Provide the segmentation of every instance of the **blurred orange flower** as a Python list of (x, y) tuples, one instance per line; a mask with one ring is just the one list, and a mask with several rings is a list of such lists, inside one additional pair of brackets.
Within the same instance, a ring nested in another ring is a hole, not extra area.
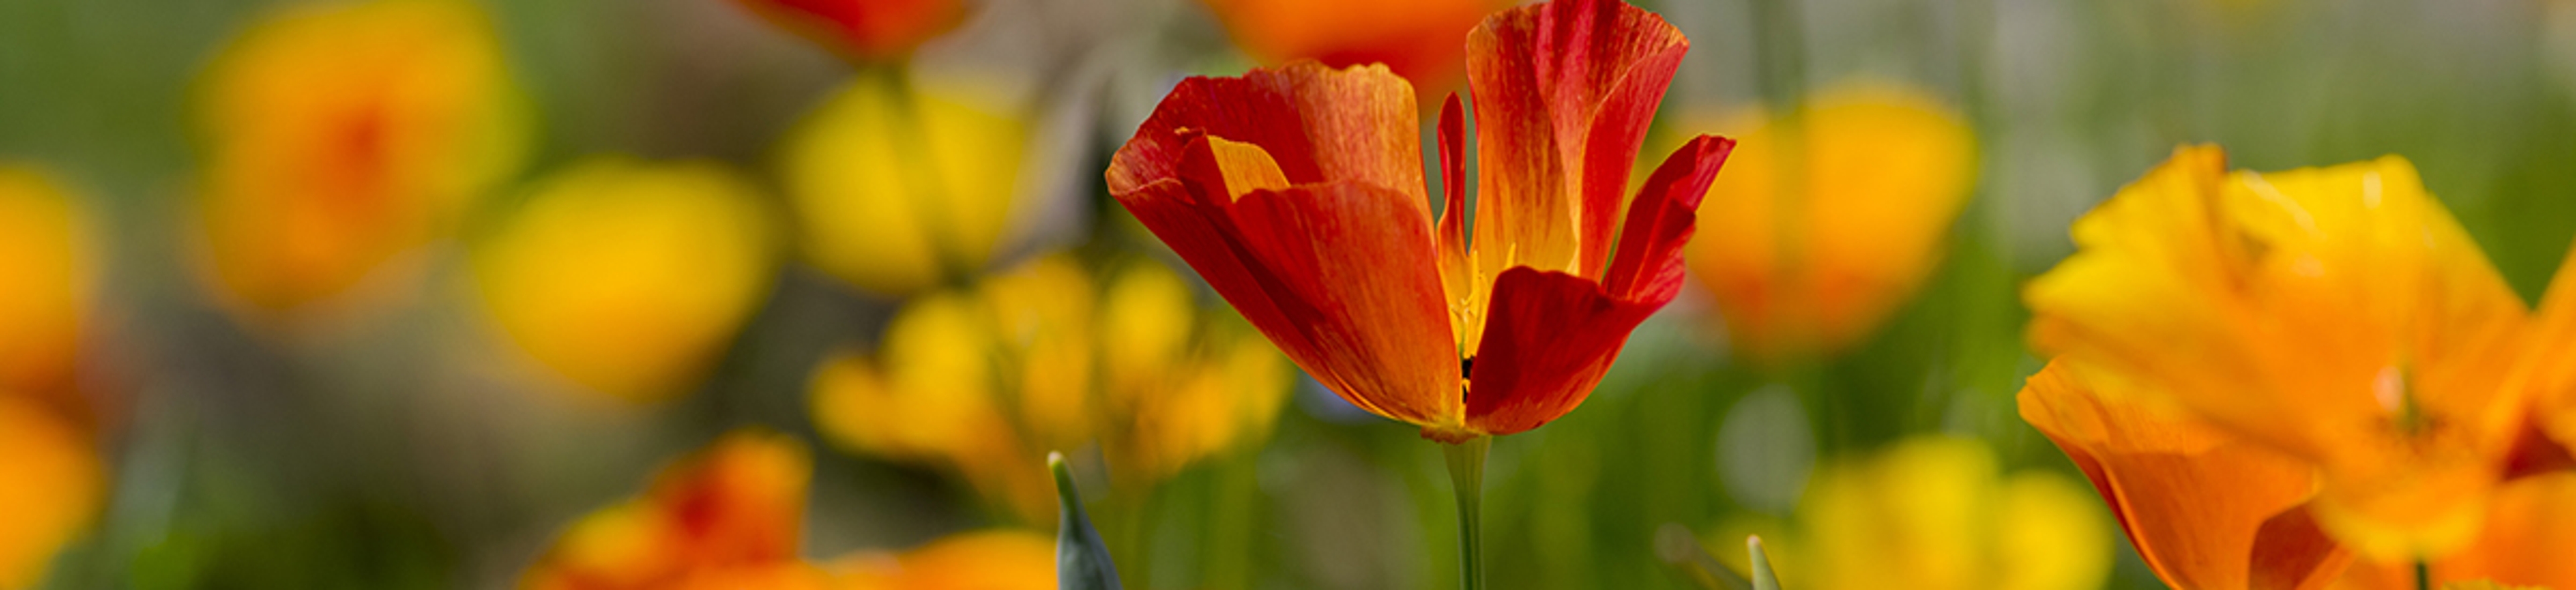
[(2353, 557), (2325, 534), (2305, 507), (2317, 488), (2313, 469), (2297, 459), (2235, 437), (2156, 400), (2127, 398), (2104, 393), (2083, 370), (2060, 359), (2030, 378), (2018, 397), (2022, 417), (2054, 442), (2086, 474), (2149, 568), (2172, 587), (2216, 589), (2263, 588), (2324, 589)]
[(989, 531), (955, 535), (900, 555), (865, 550), (819, 565), (799, 556), (807, 486), (811, 476), (811, 461), (802, 446), (783, 436), (759, 431), (742, 431), (725, 436), (705, 450), (665, 468), (642, 496), (588, 515), (568, 528), (543, 557), (522, 575), (521, 587), (531, 590), (606, 590), (629, 589), (712, 590), (1035, 590), (1054, 588), (1054, 541), (1027, 531)]
[(1125, 486), (1144, 486), (1248, 441), (1263, 439), (1289, 392), (1289, 376), (1275, 351), (1254, 335), (1208, 315), (1179, 276), (1157, 263), (1137, 262), (1117, 267), (1099, 279), (1067, 255), (1041, 257), (989, 277), (970, 291), (930, 293), (912, 300), (893, 317), (873, 355), (842, 353), (817, 370), (813, 385), (813, 413), (820, 429), (837, 444), (857, 452), (930, 463), (957, 470), (991, 498), (1009, 505), (1032, 523), (1053, 517), (1055, 495), (1045, 472), (1021, 467), (1042, 462), (1048, 451), (1099, 444), (1108, 455), (1112, 474)]
[(807, 486), (811, 476), (810, 459), (801, 445), (782, 435), (747, 430), (725, 436), (707, 449), (663, 469), (643, 495), (587, 515), (567, 529), (547, 553), (522, 576), (522, 587), (534, 590), (595, 590), (666, 587), (706, 573), (793, 564), (798, 558)]
[(0, 459), (0, 503), (0, 589), (34, 588), (42, 580), (55, 554), (88, 526), (106, 498), (106, 474), (87, 433), (27, 399), (0, 390)]
[(1425, 437), (1451, 443), (1526, 431), (1564, 415), (1589, 395), (1634, 327), (1680, 291), (1682, 246), (1693, 230), (1692, 212), (1733, 142), (1704, 136), (1671, 156), (1631, 199), (1626, 184), (1647, 126), (1688, 42), (1659, 16), (1616, 1), (1563, 0), (1504, 11), (1484, 21), (1468, 36), (1468, 79), (1477, 102), (1480, 183), (1473, 249), (1467, 239), (1463, 122), (1455, 97), (1444, 108), (1438, 134), (1446, 207), (1436, 224), (1427, 203), (1413, 90), (1404, 79), (1377, 65), (1338, 71), (1310, 61), (1229, 78), (1183, 80), (1113, 158), (1106, 180), (1115, 197), (1307, 372), (1362, 409), (1420, 426)]
[(443, 234), (463, 208), (516, 168), (526, 140), (524, 107), (503, 66), (501, 52), (484, 16), (469, 3), (455, 0), (378, 0), (366, 3), (301, 3), (243, 32), (208, 68), (198, 88), (202, 172), (195, 188), (204, 276), (224, 300), (245, 311), (267, 314), (293, 312), (350, 290), (390, 260)]
[(1824, 90), (1793, 116), (1756, 111), (1735, 115), (1714, 128), (1744, 133), (1728, 172), (1716, 178), (1699, 213), (1700, 228), (1687, 251), (1692, 276), (1712, 293), (1735, 347), (1751, 358), (1773, 363), (1839, 353), (1861, 343), (1912, 295), (1938, 263), (1946, 230), (1966, 202), (1975, 174), (1973, 134), (1958, 116), (1918, 91), (1896, 86), (1852, 84)]
[(781, 182), (797, 214), (804, 258), (833, 276), (874, 294), (901, 296), (966, 280), (984, 269), (996, 251), (1006, 246), (1013, 217), (1020, 208), (1020, 172), (1028, 147), (1028, 123), (1010, 110), (990, 104), (992, 95), (965, 81), (937, 79), (898, 84), (878, 77), (861, 77), (833, 95), (802, 122), (783, 147)]
[(856, 61), (871, 62), (896, 60), (909, 55), (915, 47), (954, 28), (966, 14), (963, 0), (736, 0), (745, 6), (767, 17), (779, 25)]
[(1512, 3), (1507, 0), (1203, 0), (1240, 46), (1265, 64), (1276, 65), (1309, 58), (1337, 68), (1381, 62), (1398, 75), (1420, 86), (1419, 90), (1436, 91), (1451, 88), (1457, 83), (1469, 32), (1491, 12)]
[(0, 483), (0, 550), (0, 589), (31, 588), (41, 582), (55, 554), (88, 526), (106, 498), (106, 471), (92, 441), (92, 417), (77, 376), (99, 261), (87, 208), (69, 189), (35, 168), (0, 162)]
[(2373, 560), (2445, 555), (2472, 539), (2524, 418), (2522, 391), (2511, 386), (2525, 319), (2524, 305), (2489, 266), (2473, 242), (2422, 187), (2413, 168), (2400, 158), (2278, 173), (2227, 172), (2218, 148), (2189, 147), (2075, 223), (2078, 253), (2030, 284), (2024, 294), (2035, 315), (2030, 335), (2036, 347), (2083, 374), (2096, 398), (2171, 405), (2229, 435), (2315, 467), (2319, 494), (2308, 511), (2334, 538)]
[(765, 301), (773, 283), (779, 248), (772, 211), (749, 181), (711, 163), (658, 164), (603, 157), (577, 164), (535, 185), (529, 197), (472, 244), (471, 259), (478, 290), (496, 325), (533, 359), (573, 382), (578, 390), (626, 402), (654, 402), (689, 390), (716, 360), (737, 331)]

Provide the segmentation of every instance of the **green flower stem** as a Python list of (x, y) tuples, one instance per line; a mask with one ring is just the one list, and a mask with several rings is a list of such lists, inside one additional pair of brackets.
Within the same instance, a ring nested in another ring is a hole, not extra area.
[(1481, 556), (1480, 524), (1481, 488), (1486, 460), (1491, 444), (1491, 437), (1479, 436), (1462, 443), (1443, 445), (1446, 461), (1456, 494), (1459, 517), (1459, 550), (1461, 566), (1461, 585), (1466, 590), (1480, 590), (1486, 586)]

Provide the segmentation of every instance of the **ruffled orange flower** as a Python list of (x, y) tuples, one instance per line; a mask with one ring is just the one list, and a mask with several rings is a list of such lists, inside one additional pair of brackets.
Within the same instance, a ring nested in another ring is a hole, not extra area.
[(1508, 10), (1481, 23), (1467, 38), (1469, 87), (1477, 102), (1480, 185), (1472, 249), (1467, 238), (1463, 122), (1454, 95), (1442, 111), (1438, 140), (1446, 207), (1435, 225), (1423, 177), (1415, 96), (1404, 79), (1377, 65), (1335, 70), (1309, 61), (1232, 78), (1192, 78), (1181, 83), (1116, 154), (1105, 176), (1112, 194), (1302, 368), (1347, 400), (1374, 413), (1421, 426), (1425, 437), (1447, 442), (1526, 431), (1561, 416), (1586, 397), (1614, 359), (1630, 330), (1677, 294), (1683, 280), (1680, 250), (1694, 227), (1693, 211), (1734, 142), (1705, 136), (1676, 151), (1631, 200), (1624, 192), (1644, 133), (1688, 41), (1657, 16), (1617, 1), (1566, 0)]
[(1048, 537), (1022, 531), (987, 531), (955, 535), (900, 555), (866, 550), (824, 563), (814, 563), (798, 556), (811, 462), (801, 446), (780, 435), (747, 431), (728, 435), (704, 451), (665, 468), (644, 495), (588, 515), (565, 531), (552, 548), (522, 575), (521, 586), (529, 590), (1035, 590), (1054, 588), (1054, 549)]
[(1947, 229), (1965, 204), (1975, 177), (1973, 134), (1959, 117), (1918, 91), (1893, 86), (1845, 85), (1821, 91), (1794, 119), (1757, 112), (1742, 114), (1714, 128), (1746, 131), (1728, 173), (1716, 179), (1700, 212), (1702, 227), (1687, 250), (1691, 273), (1713, 296), (1735, 348), (1754, 360), (1780, 362), (1836, 353), (1860, 344), (1913, 294), (1938, 263)]
[(781, 435), (753, 432), (730, 434), (702, 452), (665, 468), (642, 496), (586, 516), (567, 529), (545, 556), (522, 576), (522, 587), (532, 590), (598, 590), (671, 587), (694, 577), (720, 572), (762, 569), (794, 563), (798, 558), (807, 483), (811, 476), (810, 460), (802, 446)]
[(379, 0), (370, 2), (299, 5), (248, 30), (212, 64), (201, 83), (202, 171), (196, 194), (206, 276), (226, 301), (259, 313), (293, 312), (351, 290), (399, 256), (441, 235), (470, 203), (516, 167), (525, 144), (525, 108), (508, 76), (488, 21), (469, 3), (451, 0)]
[(1424, 90), (1452, 87), (1458, 79), (1466, 34), (1492, 11), (1510, 3), (1502, 0), (1203, 0), (1240, 46), (1253, 56), (1272, 66), (1308, 58), (1336, 68), (1381, 62), (1402, 77), (1423, 85)]
[[(2422, 188), (2412, 167), (2400, 158), (2278, 173), (2228, 172), (2217, 148), (2187, 148), (2075, 224), (2078, 253), (2029, 285), (2024, 297), (2036, 315), (2030, 334), (2036, 346), (2085, 376), (2095, 397), (2172, 406), (2245, 443), (2260, 446), (2315, 469), (2319, 494), (2309, 511), (2334, 538), (2370, 558), (2391, 560), (2443, 555), (2472, 538), (2523, 421), (2523, 394), (2511, 385), (2524, 325), (2524, 307), (2453, 220)], [(2217, 494), (2179, 492), (2161, 501), (2203, 500)]]
[(2019, 395), (2020, 415), (2053, 442), (2086, 474), (2148, 566), (2171, 587), (2220, 590), (2251, 588), (2312, 589), (2326, 587), (2353, 557), (2324, 534), (2303, 505), (2316, 495), (2313, 469), (2294, 458), (2236, 438), (2171, 407), (2105, 394), (2086, 374), (2061, 359), (2031, 377)]
[(737, 0), (742, 4), (792, 31), (853, 59), (861, 61), (885, 61), (905, 57), (917, 46), (950, 30), (960, 23), (966, 11), (962, 0)]

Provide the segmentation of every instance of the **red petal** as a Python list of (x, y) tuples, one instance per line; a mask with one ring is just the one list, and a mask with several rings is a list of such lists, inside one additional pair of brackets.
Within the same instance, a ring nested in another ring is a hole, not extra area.
[[(1441, 270), (1450, 301), (1464, 300), (1470, 293), (1470, 270), (1464, 224), (1467, 213), (1461, 104), (1456, 94), (1451, 93), (1442, 108), (1437, 137), (1445, 202), (1438, 225)], [(1453, 326), (1453, 330), (1463, 330), (1463, 326)]]
[[(1166, 179), (1117, 195), (1120, 201), (1296, 363), (1346, 400), (1381, 415), (1418, 424), (1457, 423), (1456, 347), (1443, 305), (1426, 205), (1419, 198), (1353, 181), (1248, 192), (1239, 199), (1223, 199), (1222, 187)], [(1193, 168), (1213, 158), (1206, 139), (1189, 143)]]
[(1609, 367), (1632, 329), (1662, 304), (1612, 298), (1597, 282), (1560, 272), (1514, 267), (1504, 272), (1495, 282), (1485, 327), (1472, 367), (1466, 399), (1467, 422), (1470, 429), (1495, 436), (1531, 430), (1568, 412), (1585, 399)]
[(1480, 200), (1476, 226), (1478, 247), (1497, 253), (1482, 263), (1490, 273), (1518, 263), (1594, 277), (1608, 259), (1630, 172), (1647, 127), (1687, 47), (1687, 39), (1656, 15), (1614, 0), (1563, 0), (1517, 8), (1491, 17), (1468, 36), (1470, 89), (1477, 103)]
[(1112, 194), (1132, 193), (1155, 181), (1180, 176), (1179, 166), (1192, 135), (1212, 136), (1259, 146), (1273, 158), (1291, 185), (1351, 180), (1395, 190), (1414, 197), (1408, 202), (1427, 216), (1416, 105), (1410, 84), (1379, 66), (1334, 70), (1309, 61), (1274, 69), (1257, 69), (1239, 78), (1189, 78), (1177, 86), (1139, 128), (1134, 137), (1114, 155), (1106, 176)]
[(1696, 210), (1736, 142), (1730, 139), (1703, 134), (1673, 153), (1653, 172), (1636, 197), (1618, 243), (1617, 254), (1604, 279), (1609, 292), (1625, 299), (1651, 301), (1658, 306), (1669, 301), (1679, 291), (1685, 272), (1681, 252), (1695, 230)]

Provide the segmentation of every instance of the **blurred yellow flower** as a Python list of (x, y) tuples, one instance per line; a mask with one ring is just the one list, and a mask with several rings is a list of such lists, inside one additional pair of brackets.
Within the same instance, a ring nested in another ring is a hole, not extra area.
[(784, 146), (782, 181), (801, 224), (804, 257), (823, 270), (862, 289), (882, 295), (904, 295), (962, 280), (981, 270), (1001, 245), (1018, 207), (1019, 181), (1029, 131), (1019, 115), (984, 104), (991, 93), (968, 92), (965, 85), (929, 80), (908, 84), (866, 75), (841, 90), (805, 120)]
[(673, 587), (701, 575), (754, 575), (750, 571), (797, 562), (811, 463), (803, 446), (779, 434), (744, 430), (724, 437), (705, 450), (664, 468), (643, 495), (588, 515), (571, 525), (522, 577), (521, 586), (531, 590), (600, 590)]
[(55, 553), (86, 527), (100, 508), (106, 489), (105, 472), (86, 434), (29, 400), (0, 391), (0, 459), (0, 503), (0, 589), (32, 588), (41, 581)]
[(2001, 474), (1991, 450), (1975, 439), (1930, 436), (1901, 441), (1873, 458), (1821, 470), (1813, 479), (1799, 512), (1805, 533), (1796, 539), (1797, 571), (1805, 577), (1784, 580), (1793, 587), (1824, 590), (1892, 588), (1982, 590), (2081, 590), (2101, 587), (2109, 575), (2113, 553), (2110, 531), (2082, 487), (2044, 470)]
[(655, 164), (606, 157), (578, 164), (537, 184), (528, 199), (473, 246), (471, 259), (482, 297), (499, 327), (533, 358), (590, 392), (629, 402), (650, 402), (689, 390), (771, 291), (777, 255), (773, 213), (750, 182), (710, 163)]
[(358, 3), (299, 3), (244, 32), (212, 64), (197, 87), (202, 169), (195, 198), (206, 278), (226, 302), (260, 316), (287, 313), (346, 292), (391, 259), (443, 234), (462, 209), (515, 169), (525, 146), (525, 112), (485, 17), (471, 3), (453, 0), (378, 0)]
[(2028, 286), (2023, 297), (2035, 313), (2030, 336), (2036, 348), (2093, 376), (2098, 396), (2151, 398), (2180, 407), (2228, 433), (2314, 465), (2320, 477), (2314, 516), (2336, 539), (2375, 560), (2440, 557), (2471, 538), (2523, 419), (2523, 392), (2510, 385), (2525, 324), (2525, 308), (2447, 212), (2424, 190), (2412, 166), (2399, 158), (2277, 173), (2227, 172), (2221, 151), (2191, 146), (2078, 221), (2072, 230), (2080, 251)]
[(1859, 344), (1910, 297), (1938, 264), (1946, 231), (1970, 194), (1976, 172), (1974, 136), (1958, 116), (1918, 91), (1894, 86), (1848, 84), (1821, 91), (1794, 117), (1754, 111), (1712, 124), (1683, 127), (1725, 129), (1740, 140), (1725, 172), (1718, 175), (1698, 213), (1700, 226), (1687, 250), (1690, 272), (1714, 297), (1734, 346), (1753, 359), (1776, 362), (1837, 353)]
[(873, 356), (845, 352), (828, 361), (814, 376), (812, 404), (817, 427), (838, 445), (858, 452), (945, 465), (973, 481), (987, 495), (1038, 521), (1053, 516), (1053, 491), (1043, 472), (1021, 467), (1041, 463), (1046, 452), (1098, 444), (1108, 453), (1113, 475), (1126, 484), (1156, 482), (1191, 463), (1266, 435), (1291, 385), (1285, 363), (1259, 335), (1238, 324), (1216, 322), (1182, 279), (1158, 263), (1121, 264), (1100, 284), (1084, 266), (1066, 255), (1044, 256), (992, 275), (970, 290), (926, 294), (910, 302), (892, 319)]
[(830, 567), (840, 576), (841, 590), (1052, 590), (1057, 588), (1055, 539), (1032, 533), (1017, 531), (990, 531), (953, 535), (900, 555), (867, 551), (837, 559)]
[(88, 211), (66, 188), (34, 168), (0, 162), (0, 286), (0, 329), (0, 391), (50, 395), (71, 394), (98, 264)]

